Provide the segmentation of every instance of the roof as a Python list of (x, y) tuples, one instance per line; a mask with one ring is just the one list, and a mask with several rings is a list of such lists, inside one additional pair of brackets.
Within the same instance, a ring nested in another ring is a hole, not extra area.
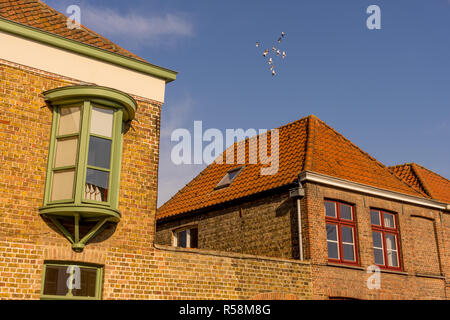
[(34, 28), (56, 35), (102, 49), (131, 58), (146, 62), (147, 61), (130, 52), (82, 25), (80, 29), (71, 29), (67, 28), (67, 17), (39, 0), (0, 0), (0, 17)]
[[(229, 170), (241, 166), (237, 165), (212, 163), (161, 207), (156, 214), (158, 219), (164, 218), (190, 212), (295, 183), (300, 173), (306, 170), (371, 186), (415, 196), (429, 198), (427, 194), (411, 186), (402, 180), (381, 163), (363, 151), (324, 122), (312, 115), (311, 115), (279, 128), (279, 171), (273, 175), (260, 175), (260, 169), (268, 165), (247, 163), (244, 168), (228, 187), (220, 189), (214, 189), (217, 184)], [(246, 153), (248, 158), (248, 138), (246, 144)], [(270, 138), (267, 138), (268, 143), (270, 146)], [(237, 149), (237, 143), (232, 147)]]
[(409, 163), (390, 167), (391, 170), (406, 182), (415, 188), (415, 189), (425, 193), (435, 200), (441, 201), (446, 203), (450, 203), (450, 180), (449, 180), (426, 168), (415, 163)]

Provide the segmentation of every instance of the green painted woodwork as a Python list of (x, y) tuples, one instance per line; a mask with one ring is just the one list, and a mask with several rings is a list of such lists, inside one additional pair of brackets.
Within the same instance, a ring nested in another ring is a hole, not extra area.
[(98, 86), (67, 86), (50, 90), (43, 93), (46, 101), (53, 105), (62, 105), (75, 103), (88, 100), (95, 103), (109, 107), (115, 107), (124, 109), (123, 121), (128, 121), (133, 120), (137, 109), (137, 103), (131, 96), (116, 89)]
[(115, 53), (63, 37), (21, 24), (2, 18), (0, 18), (0, 31), (15, 35), (58, 48), (69, 51), (98, 60), (106, 62), (149, 75), (165, 80), (166, 82), (170, 82), (176, 79), (177, 72), (151, 64), (146, 62), (131, 58)]
[[(95, 266), (90, 264), (81, 263), (77, 263), (51, 262), (44, 262), (43, 273), (41, 285), (40, 298), (42, 300), (101, 300), (102, 294), (103, 272), (103, 267), (99, 266)], [(83, 268), (87, 268), (96, 270), (96, 276), (95, 295), (94, 297), (82, 296), (73, 296), (72, 289), (69, 288), (67, 295), (64, 296), (60, 295), (48, 295), (44, 294), (45, 278), (46, 274), (47, 266), (67, 267), (73, 266), (77, 266)]]
[[(92, 86), (73, 86), (54, 89), (43, 93), (44, 97), (53, 110), (53, 117), (48, 159), (47, 172), (43, 205), (39, 210), (41, 215), (50, 219), (71, 243), (74, 251), (81, 251), (91, 238), (95, 236), (107, 222), (119, 223), (121, 215), (118, 209), (122, 145), (124, 130), (123, 122), (134, 117), (137, 105), (133, 98), (117, 90), (108, 88)], [(111, 141), (111, 149), (110, 168), (98, 168), (94, 166), (88, 165), (89, 137), (99, 135), (90, 134), (91, 116), (94, 104), (98, 107), (114, 110), (112, 121), (112, 137), (104, 137)], [(84, 198), (86, 182), (87, 168), (97, 169), (109, 173), (108, 188), (108, 195), (105, 201), (101, 201)], [(51, 197), (53, 176), (54, 172), (68, 169), (75, 170), (73, 193), (72, 199), (52, 201)], [(54, 168), (56, 145), (57, 140), (70, 136), (78, 136), (78, 146), (76, 162), (74, 166), (69, 166)], [(81, 107), (80, 122), (80, 128), (78, 134), (73, 134), (58, 136), (57, 131), (61, 108), (71, 106), (75, 103)], [(82, 221), (98, 222), (81, 240), (79, 236), (79, 226)], [(74, 221), (74, 231), (73, 235), (60, 223), (58, 219), (73, 217)]]

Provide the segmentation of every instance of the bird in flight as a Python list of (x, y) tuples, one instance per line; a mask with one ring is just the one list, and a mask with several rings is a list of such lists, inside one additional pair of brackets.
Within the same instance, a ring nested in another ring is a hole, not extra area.
[[(271, 54), (269, 49), (268, 48), (264, 50), (263, 55), (266, 59), (268, 56), (268, 63), (270, 66), (270, 70), (273, 76), (277, 75), (276, 74), (272, 57), (270, 57)], [(273, 46), (271, 51), (278, 57), (281, 55), (282, 60), (283, 58), (284, 60), (286, 56), (286, 52), (279, 49), (274, 45)], [(282, 36), (278, 37), (277, 41), (280, 45), (285, 36), (286, 36), (285, 32), (281, 32), (281, 35)], [(258, 48), (260, 47), (260, 43), (258, 40), (256, 43), (256, 47)]]

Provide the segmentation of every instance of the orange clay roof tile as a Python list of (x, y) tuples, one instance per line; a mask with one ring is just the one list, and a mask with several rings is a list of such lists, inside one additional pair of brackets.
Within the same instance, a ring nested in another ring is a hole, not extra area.
[[(397, 176), (382, 164), (363, 151), (315, 116), (311, 115), (279, 128), (279, 171), (273, 175), (260, 175), (260, 169), (267, 166), (260, 163), (256, 164), (249, 163), (249, 139), (245, 140), (246, 150), (246, 166), (228, 187), (215, 190), (217, 184), (229, 170), (241, 166), (238, 164), (224, 164), (212, 163), (168, 201), (158, 209), (157, 218), (160, 219), (185, 213), (209, 207), (294, 183), (301, 172), (306, 170), (389, 190), (420, 197), (428, 197), (425, 193), (412, 187)], [(237, 143), (230, 148), (237, 150)], [(270, 133), (267, 139), (270, 148)]]
[(0, 17), (31, 27), (73, 40), (118, 54), (131, 58), (146, 62), (147, 61), (119, 46), (84, 26), (81, 26), (81, 29), (67, 29), (67, 17), (39, 0), (0, 0)]
[(406, 164), (390, 167), (391, 170), (406, 182), (418, 190), (420, 190), (428, 195), (433, 199), (447, 203), (450, 203), (450, 180), (447, 179), (430, 170), (415, 163)]

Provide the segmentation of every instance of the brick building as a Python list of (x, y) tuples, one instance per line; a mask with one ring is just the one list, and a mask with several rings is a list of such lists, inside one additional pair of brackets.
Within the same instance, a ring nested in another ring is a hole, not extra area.
[(38, 0), (0, 0), (0, 299), (230, 299), (269, 298), (310, 299), (312, 294), (310, 263), (277, 257), (264, 257), (246, 254), (176, 248), (154, 244), (158, 169), (160, 112), (163, 105), (165, 86), (176, 78), (176, 72), (154, 65), (122, 48), (83, 26), (74, 29), (68, 28), (66, 17)]
[[(181, 247), (192, 247), (306, 261), (311, 262), (313, 297), (319, 299), (347, 298), (354, 299), (448, 299), (450, 292), (450, 249), (448, 245), (450, 234), (450, 181), (415, 164), (388, 168), (366, 153), (315, 116), (309, 116), (279, 128), (279, 169), (275, 175), (260, 175), (260, 169), (266, 165), (249, 161), (252, 138), (233, 146), (234, 164), (212, 163), (159, 209), (157, 215), (156, 243)], [(379, 269), (379, 289), (369, 289), (367, 270)], [(239, 150), (246, 155), (245, 160), (237, 163)]]

